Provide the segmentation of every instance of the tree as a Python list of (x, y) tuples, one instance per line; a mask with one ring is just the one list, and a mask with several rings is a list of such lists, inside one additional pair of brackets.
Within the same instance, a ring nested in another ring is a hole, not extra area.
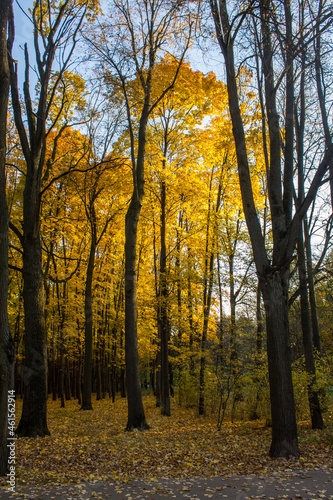
[[(116, 85), (122, 92), (125, 104), (130, 141), (130, 161), (133, 178), (133, 191), (125, 220), (125, 347), (128, 412), (127, 430), (147, 428), (142, 400), (137, 338), (137, 295), (136, 254), (138, 223), (144, 194), (146, 133), (149, 116), (163, 98), (174, 85), (182, 62), (189, 44), (191, 29), (191, 25), (186, 17), (186, 9), (181, 4), (156, 0), (149, 2), (143, 0), (139, 2), (114, 2), (111, 18), (116, 20), (115, 24), (107, 26), (101, 31), (99, 25), (97, 35), (99, 39), (92, 42), (97, 53), (102, 56), (105, 78), (112, 86)], [(179, 57), (179, 64), (165, 87), (154, 96), (155, 65), (170, 47), (170, 44), (176, 47)], [(133, 86), (134, 74), (138, 85), (138, 92)], [(182, 18), (185, 28), (179, 26)], [(109, 43), (109, 33), (113, 37)], [(134, 122), (133, 115), (135, 115), (137, 126)]]
[(8, 467), (8, 416), (9, 410), (8, 403), (9, 391), (12, 391), (14, 387), (14, 372), (15, 350), (9, 327), (7, 307), (8, 285), (8, 237), (9, 219), (7, 202), (6, 197), (6, 148), (7, 116), (10, 78), (7, 51), (7, 32), (14, 27), (9, 25), (10, 20), (11, 0), (6, 0), (0, 4), (0, 374), (0, 476), (5, 475)]
[(102, 182), (107, 185), (108, 189), (112, 188), (110, 180), (104, 175), (106, 171), (112, 164), (111, 158), (108, 165), (103, 163), (96, 165), (96, 169), (91, 173), (86, 175), (84, 183), (84, 204), (86, 216), (89, 222), (90, 230), (90, 248), (86, 273), (85, 296), (85, 351), (83, 381), (82, 398), (82, 404), (81, 409), (86, 410), (92, 409), (91, 397), (92, 389), (92, 363), (93, 341), (93, 297), (92, 290), (94, 269), (97, 249), (111, 222), (118, 208), (114, 208), (110, 199), (108, 204), (106, 216), (101, 220), (96, 205), (103, 190)]
[[(316, 372), (312, 334), (312, 327), (310, 315), (306, 258), (304, 240), (304, 230), (308, 232), (307, 219), (305, 216), (303, 223), (299, 229), (299, 236), (297, 244), (298, 268), (300, 294), (301, 312), (301, 319), (303, 343), (306, 370), (308, 378), (308, 396), (310, 412), (312, 424), (312, 428), (322, 429), (324, 426), (318, 392), (315, 388), (316, 384)], [(304, 136), (306, 113), (305, 97), (306, 57), (303, 38), (304, 26), (304, 7), (302, 4), (301, 17), (301, 73), (299, 95), (299, 111), (295, 105), (295, 121), (297, 160), (298, 182), (298, 194), (297, 203), (299, 207), (304, 199), (305, 188), (304, 159)], [(312, 284), (310, 280), (309, 286)]]
[[(61, 104), (57, 115), (53, 118), (50, 113), (57, 88), (70, 62), (77, 40), (78, 33), (87, 9), (86, 2), (71, 0), (58, 4), (50, 4), (42, 0), (37, 0), (32, 10), (31, 20), (34, 38), (34, 50), (36, 61), (36, 74), (38, 79), (36, 109), (30, 91), (30, 74), (31, 68), (28, 45), (24, 45), (25, 69), (25, 79), (23, 87), (24, 103), (23, 108), (19, 93), (17, 64), (10, 55), (10, 72), (12, 103), (15, 121), (26, 166), (23, 205), (23, 218), (22, 231), (11, 224), (11, 227), (20, 240), (23, 250), (23, 271), (24, 286), (23, 293), (25, 317), (25, 365), (23, 374), (24, 384), (24, 400), (21, 418), (17, 431), (19, 435), (30, 436), (43, 436), (49, 434), (47, 423), (47, 333), (45, 323), (45, 306), (42, 264), (42, 254), (40, 242), (40, 214), (43, 178), (45, 171), (46, 140), (52, 130), (56, 125), (62, 110)], [(56, 73), (53, 68), (57, 54), (61, 63)], [(14, 41), (13, 33), (8, 45), (11, 54)], [(25, 118), (28, 124), (25, 128)]]
[[(170, 262), (174, 253), (167, 248), (167, 243), (171, 236), (167, 233), (172, 228), (171, 219), (177, 207), (181, 206), (182, 193), (174, 192), (174, 177), (178, 175), (187, 156), (192, 154), (189, 145), (196, 141), (198, 145), (206, 140), (198, 133), (197, 128), (213, 110), (213, 103), (216, 93), (224, 89), (212, 74), (205, 76), (199, 71), (194, 72), (189, 64), (183, 63), (180, 69), (178, 78), (173, 89), (166, 96), (155, 109), (149, 121), (147, 149), (147, 163), (151, 170), (148, 187), (156, 198), (157, 206), (150, 207), (159, 216), (159, 220), (156, 224), (160, 229), (159, 241), (160, 247), (159, 269), (156, 264), (156, 284), (157, 314), (159, 350), (158, 355), (161, 359), (157, 361), (157, 373), (160, 389), (157, 393), (158, 404), (161, 403), (164, 414), (170, 414), (169, 386), (169, 373), (168, 346), (170, 338), (170, 300), (169, 295), (171, 291)], [(156, 67), (158, 74), (158, 85), (163, 88), (177, 69), (178, 61), (167, 58)], [(178, 304), (181, 309), (181, 295), (180, 286), (178, 280)], [(154, 249), (157, 254), (158, 237), (154, 241)], [(180, 189), (184, 191), (185, 186), (181, 184)], [(179, 321), (181, 315), (179, 310)]]
[(216, 0), (211, 0), (210, 5), (216, 29), (216, 34), (224, 59), (226, 71), (230, 113), (232, 119), (244, 213), (250, 236), (259, 283), (263, 296), (266, 314), (267, 342), (272, 422), (272, 442), (269, 454), (274, 457), (299, 456), (298, 440), (292, 381), (288, 320), (288, 289), (290, 264), (298, 237), (300, 224), (314, 198), (322, 180), (333, 160), (333, 148), (329, 148), (325, 151), (302, 204), (292, 218), (293, 172), (293, 110), (292, 53), (288, 48), (292, 35), (290, 3), (286, 0), (278, 12), (285, 23), (285, 39), (280, 43), (285, 65), (283, 75), (286, 79), (286, 115), (284, 172), (282, 181), (281, 155), (282, 151), (281, 138), (277, 105), (277, 76), (273, 66), (274, 60), (273, 42), (274, 12), (278, 8), (277, 3), (266, 0), (260, 1), (257, 16), (260, 20), (261, 32), (261, 56), (263, 72), (265, 79), (265, 105), (269, 134), (269, 149), (270, 155), (267, 179), (272, 226), (272, 259), (267, 252), (253, 196), (250, 172), (250, 163), (245, 136), (243, 120), (239, 104), (239, 94), (235, 69), (234, 48), (236, 37), (248, 14), (254, 10), (254, 1), (247, 2), (244, 10), (239, 10), (233, 19), (229, 19), (227, 4), (225, 0), (218, 4)]

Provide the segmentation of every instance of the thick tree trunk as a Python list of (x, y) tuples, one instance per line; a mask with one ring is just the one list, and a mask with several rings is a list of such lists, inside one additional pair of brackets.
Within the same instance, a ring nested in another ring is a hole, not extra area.
[(28, 174), (24, 196), (24, 213), (23, 262), (23, 274), (24, 284), (23, 293), (25, 316), (25, 358), (22, 370), (22, 376), (24, 387), (22, 414), (17, 430), (18, 435), (31, 437), (49, 435), (47, 424), (47, 335), (44, 312), (44, 290), (42, 268), (42, 259), (39, 232), (35, 225), (35, 213), (40, 211), (36, 206), (35, 189), (29, 189)]
[(286, 276), (281, 278), (280, 273), (271, 271), (266, 274), (265, 278), (259, 282), (262, 290), (266, 314), (267, 338), (267, 347), (271, 404), (272, 430), (272, 440), (270, 451), (271, 457), (283, 457), (288, 458), (292, 456), (299, 457), (297, 434), (297, 427), (292, 383), (291, 360), (291, 353), (289, 337), (288, 306), (288, 280)]
[(14, 372), (15, 350), (13, 341), (10, 333), (7, 310), (8, 280), (8, 230), (9, 218), (6, 197), (6, 177), (5, 173), (6, 157), (6, 132), (9, 86), (9, 71), (7, 55), (7, 28), (11, 1), (7, 0), (0, 3), (0, 11), (0, 476), (5, 475), (8, 467), (8, 430), (8, 397), (9, 391), (14, 389)]
[(126, 373), (126, 383), (128, 403), (128, 419), (126, 429), (129, 431), (135, 428), (142, 430), (148, 429), (149, 427), (146, 422), (142, 398), (139, 362), (137, 334), (137, 293), (136, 270), (136, 252), (137, 230), (141, 205), (134, 192), (126, 215), (125, 224), (125, 233), (126, 237), (125, 246), (125, 351)]

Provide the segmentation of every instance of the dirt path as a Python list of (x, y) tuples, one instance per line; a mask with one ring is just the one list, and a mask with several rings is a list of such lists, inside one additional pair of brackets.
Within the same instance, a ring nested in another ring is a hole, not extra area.
[(198, 478), (182, 480), (160, 479), (153, 481), (147, 481), (135, 480), (129, 483), (109, 483), (105, 482), (83, 483), (74, 485), (44, 486), (29, 487), (17, 486), (15, 494), (10, 493), (3, 487), (0, 492), (0, 498), (33, 500), (46, 499), (59, 499), (68, 500), (72, 499), (125, 500), (185, 499), (189, 500), (222, 499), (244, 500), (249, 499), (304, 499), (308, 500), (319, 499), (333, 500), (333, 471), (327, 470), (304, 471), (292, 470), (282, 476), (278, 474), (270, 476), (256, 476), (252, 475), (223, 478), (218, 477), (210, 478)]

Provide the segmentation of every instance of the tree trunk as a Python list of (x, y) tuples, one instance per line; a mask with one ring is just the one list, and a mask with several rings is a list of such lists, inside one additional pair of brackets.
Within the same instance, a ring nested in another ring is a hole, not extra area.
[[(300, 225), (297, 247), (301, 310), (301, 317), (302, 333), (305, 361), (305, 366), (308, 379), (307, 384), (309, 405), (312, 424), (312, 428), (322, 429), (324, 426), (318, 393), (315, 389), (316, 377), (316, 370), (313, 349), (313, 343), (312, 334), (317, 339), (319, 332), (317, 328), (317, 324), (313, 323), (314, 329), (312, 332), (309, 306), (307, 268), (303, 236), (303, 229), (308, 252), (311, 260), (311, 248), (310, 239), (308, 233), (307, 218), (303, 222), (303, 227)], [(295, 122), (296, 138), (298, 181), (298, 205), (300, 206), (304, 199), (305, 192), (304, 185), (305, 181), (304, 168), (304, 135), (306, 114), (305, 91), (306, 53), (303, 37), (304, 22), (303, 18), (304, 14), (302, 9), (301, 26), (301, 66), (302, 70), (299, 95), (300, 109), (299, 114), (295, 112), (296, 118)], [(308, 265), (310, 294), (314, 292), (312, 274), (312, 270)], [(313, 311), (313, 320), (316, 316), (316, 311)]]
[(69, 364), (68, 357), (66, 353), (65, 358), (65, 398), (67, 401), (71, 400), (71, 378)]
[[(205, 412), (205, 377), (206, 355), (205, 351), (206, 349), (206, 345), (209, 319), (211, 304), (211, 300), (213, 285), (213, 275), (214, 257), (214, 253), (211, 253), (209, 257), (209, 263), (206, 270), (204, 293), (204, 307), (203, 314), (204, 318), (203, 323), (203, 328), (201, 342), (201, 357), (200, 361), (199, 384), (199, 396), (198, 411), (199, 415), (203, 415)], [(208, 254), (207, 259), (208, 261)]]
[(96, 395), (96, 400), (100, 400), (102, 396), (101, 397), (102, 391), (102, 387), (101, 368), (100, 349), (101, 348), (96, 347)]
[(5, 173), (6, 157), (6, 132), (9, 86), (9, 71), (7, 55), (7, 30), (9, 14), (11, 2), (7, 0), (0, 3), (0, 11), (0, 375), (0, 476), (5, 475), (8, 467), (8, 455), (9, 449), (7, 445), (11, 443), (8, 432), (8, 413), (9, 409), (8, 400), (9, 392), (14, 390), (14, 372), (15, 350), (14, 343), (10, 334), (7, 309), (8, 283), (8, 232), (9, 218), (6, 197), (6, 177)]
[(266, 314), (267, 340), (267, 348), (271, 405), (272, 429), (272, 440), (270, 451), (271, 457), (283, 457), (288, 458), (292, 456), (299, 457), (297, 434), (297, 427), (292, 383), (291, 360), (291, 353), (289, 337), (288, 308), (288, 280), (286, 276), (281, 277), (278, 272), (268, 272), (263, 280), (261, 279), (260, 284), (263, 296)]
[(126, 237), (125, 246), (125, 351), (126, 373), (126, 383), (128, 403), (128, 418), (126, 430), (129, 431), (135, 428), (142, 430), (149, 428), (146, 422), (142, 399), (137, 336), (137, 293), (136, 270), (136, 251), (137, 229), (141, 207), (141, 202), (137, 198), (135, 190), (127, 212), (125, 222), (125, 233)]
[(83, 377), (82, 400), (81, 410), (92, 410), (92, 404), (91, 400), (92, 390), (92, 361), (93, 339), (93, 323), (92, 300), (92, 285), (96, 246), (96, 239), (95, 232), (92, 227), (90, 252), (86, 276), (85, 301), (85, 343), (84, 364)]
[(311, 419), (313, 429), (324, 429), (324, 424), (322, 416), (318, 393), (315, 389), (316, 379), (316, 371), (313, 350), (312, 332), (309, 307), (306, 269), (305, 256), (302, 231), (300, 231), (300, 238), (298, 244), (298, 265), (300, 286), (301, 304), (301, 315), (302, 333), (305, 361), (305, 366), (308, 379), (308, 384), (307, 388)]
[(35, 186), (35, 168), (33, 174), (30, 168), (27, 173), (26, 184), (24, 194), (24, 217), (23, 256), (23, 274), (24, 284), (23, 293), (25, 316), (25, 358), (22, 370), (22, 376), (24, 387), (22, 414), (17, 430), (17, 435), (30, 437), (50, 435), (47, 425), (47, 336), (44, 312), (44, 290), (42, 268), (42, 259), (38, 224), (35, 220), (35, 214), (39, 212), (39, 200), (36, 200), (36, 192), (40, 193)]
[(230, 305), (230, 362), (232, 370), (232, 375), (235, 376), (236, 370), (237, 355), (236, 338), (236, 298), (234, 282), (234, 253), (229, 254), (229, 283)]
[(169, 389), (169, 371), (168, 350), (169, 330), (168, 325), (167, 302), (167, 290), (166, 267), (166, 195), (166, 188), (165, 181), (162, 181), (161, 192), (161, 215), (160, 219), (161, 225), (161, 243), (160, 266), (159, 295), (159, 324), (160, 338), (161, 360), (161, 365), (160, 378), (162, 413), (166, 416), (171, 416)]
[(315, 292), (313, 272), (312, 265), (312, 257), (311, 242), (310, 238), (308, 225), (306, 217), (304, 223), (305, 246), (306, 252), (306, 261), (307, 273), (309, 292), (309, 296), (311, 316), (312, 331), (313, 341), (313, 345), (315, 349), (317, 354), (321, 355), (321, 342), (319, 324), (318, 320), (316, 299)]

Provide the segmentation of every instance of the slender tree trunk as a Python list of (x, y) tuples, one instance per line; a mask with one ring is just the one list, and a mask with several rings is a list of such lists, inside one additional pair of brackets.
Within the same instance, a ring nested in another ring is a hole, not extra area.
[(219, 345), (220, 367), (221, 367), (220, 374), (222, 378), (224, 367), (225, 361), (224, 358), (224, 339), (223, 316), (223, 307), (222, 284), (221, 276), (220, 261), (220, 256), (218, 252), (217, 255), (218, 278), (219, 300)]
[(318, 393), (315, 389), (316, 379), (316, 372), (313, 351), (312, 333), (308, 298), (307, 281), (303, 239), (303, 235), (301, 233), (298, 245), (298, 265), (300, 285), (301, 305), (301, 314), (302, 334), (304, 351), (306, 372), (308, 377), (308, 396), (310, 411), (312, 426), (313, 429), (322, 429), (324, 425), (320, 405)]
[(161, 365), (160, 378), (162, 413), (167, 416), (171, 416), (169, 389), (169, 370), (168, 349), (169, 333), (167, 307), (167, 300), (166, 257), (166, 186), (165, 181), (162, 181), (161, 192), (161, 216), (160, 220), (161, 224), (161, 243), (160, 266), (159, 297), (160, 302), (159, 307), (159, 325), (160, 337), (161, 359)]
[[(195, 376), (195, 367), (194, 344), (195, 330), (193, 308), (192, 286), (191, 283), (191, 270), (192, 250), (188, 246), (187, 251), (187, 302), (189, 334), (189, 373), (192, 380)], [(187, 232), (188, 230), (188, 224), (186, 224)]]
[[(257, 371), (259, 370), (261, 363), (262, 346), (264, 329), (264, 324), (262, 316), (261, 305), (261, 292), (259, 282), (258, 283), (257, 291), (256, 310), (257, 332), (256, 341), (255, 367)], [(260, 398), (260, 380), (256, 374), (254, 378), (254, 383), (256, 387), (256, 395), (253, 409), (251, 412), (251, 419), (255, 420), (259, 418), (258, 409)]]
[(159, 285), (158, 272), (158, 259), (156, 245), (156, 226), (155, 221), (153, 215), (153, 243), (154, 265), (154, 278), (155, 288), (156, 306), (157, 328), (157, 333), (156, 342), (157, 346), (156, 353), (156, 357), (154, 363), (154, 382), (157, 381), (154, 384), (154, 395), (156, 399), (156, 407), (160, 408), (162, 404), (161, 401), (161, 319), (161, 302)]
[(236, 369), (237, 356), (236, 337), (236, 298), (234, 282), (234, 253), (229, 254), (229, 278), (230, 310), (230, 361), (232, 369), (232, 374), (235, 375)]
[(9, 409), (8, 402), (8, 397), (15, 394), (8, 391), (14, 391), (14, 372), (15, 350), (14, 343), (11, 336), (9, 326), (7, 308), (8, 284), (8, 232), (9, 218), (6, 197), (6, 177), (5, 173), (6, 159), (6, 134), (7, 114), (9, 90), (9, 71), (7, 55), (7, 31), (10, 8), (11, 4), (10, 0), (4, 0), (0, 6), (0, 476), (6, 475), (8, 465), (8, 455), (9, 449), (7, 445), (12, 442), (8, 440), (8, 413)]
[(315, 292), (313, 271), (312, 264), (312, 257), (311, 242), (310, 238), (308, 225), (306, 217), (304, 223), (305, 248), (306, 250), (306, 261), (307, 273), (309, 292), (309, 298), (311, 314), (312, 333), (313, 339), (313, 345), (315, 349), (317, 354), (321, 355), (321, 342), (319, 325), (317, 311), (317, 306)]
[[(178, 331), (179, 347), (181, 347), (182, 333), (182, 285), (180, 260), (181, 258), (181, 253), (180, 236), (178, 228), (177, 229), (176, 252), (175, 270), (176, 274), (177, 286), (177, 299), (178, 321)], [(183, 214), (181, 210), (179, 217), (179, 228), (182, 228), (182, 216)]]
[(203, 415), (205, 412), (205, 378), (206, 356), (206, 347), (208, 327), (209, 318), (210, 312), (212, 291), (213, 287), (213, 278), (214, 256), (212, 252), (209, 257), (208, 275), (205, 280), (204, 301), (204, 314), (203, 328), (201, 342), (201, 357), (200, 361), (199, 384), (199, 396), (198, 411), (199, 415)]
[[(305, 361), (305, 366), (308, 379), (308, 397), (312, 424), (312, 428), (322, 429), (324, 426), (318, 393), (315, 389), (316, 377), (316, 370), (313, 349), (312, 331), (309, 306), (308, 287), (306, 259), (303, 237), (303, 227), (307, 232), (307, 220), (305, 219), (302, 226), (300, 224), (297, 247), (299, 280), (300, 286), (301, 316), (302, 333)], [(305, 87), (306, 55), (303, 40), (303, 29), (304, 19), (302, 10), (301, 41), (301, 59), (302, 69), (299, 100), (300, 104), (300, 110), (299, 114), (295, 111), (296, 118), (295, 122), (297, 154), (298, 180), (298, 206), (304, 201), (304, 196), (305, 192), (304, 185), (305, 180), (304, 175), (304, 134), (306, 114), (305, 95)], [(309, 238), (305, 234), (305, 239), (308, 244), (308, 250), (311, 250)], [(310, 279), (311, 284), (312, 272), (311, 268)]]
[(81, 410), (92, 410), (92, 404), (91, 400), (92, 390), (92, 362), (93, 340), (93, 323), (92, 300), (92, 286), (95, 257), (96, 247), (96, 235), (94, 229), (92, 228), (90, 251), (86, 276), (85, 299), (85, 340), (84, 363), (83, 377), (82, 400)]
[(65, 407), (64, 386), (64, 368), (65, 370), (64, 363), (64, 343), (63, 328), (63, 324), (61, 324), (60, 327), (59, 339), (60, 345), (60, 356), (59, 377), (59, 394), (58, 394), (61, 400), (61, 408)]
[(69, 363), (67, 354), (65, 354), (65, 398), (67, 401), (71, 400), (71, 377)]
[(101, 399), (102, 387), (101, 368), (100, 349), (100, 348), (96, 346), (96, 400), (100, 400)]
[[(121, 364), (119, 368), (120, 376), (120, 388), (121, 398), (126, 398), (126, 363), (124, 367), (124, 365), (122, 361)], [(123, 329), (121, 329), (120, 334), (120, 349), (121, 353), (123, 353), (124, 347), (124, 337), (125, 337)], [(118, 373), (115, 379), (116, 384), (115, 388), (115, 392), (119, 391), (118, 386), (119, 378)]]

